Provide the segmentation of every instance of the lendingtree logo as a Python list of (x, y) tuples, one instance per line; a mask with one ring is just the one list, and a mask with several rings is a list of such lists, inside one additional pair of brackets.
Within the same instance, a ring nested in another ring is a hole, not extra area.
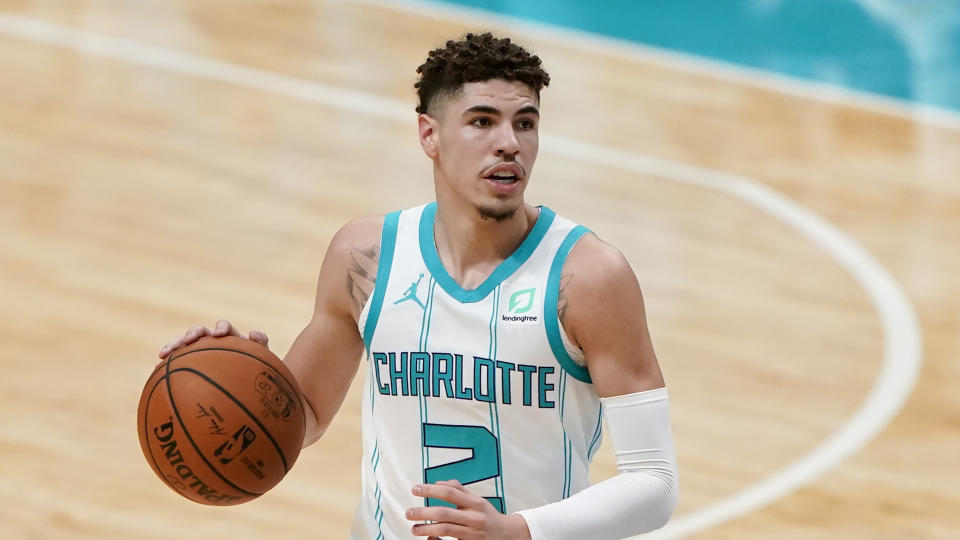
[(536, 288), (530, 288), (528, 289), (520, 290), (515, 292), (510, 296), (508, 304), (508, 313), (516, 315), (526, 313), (533, 307), (534, 303)]
[(500, 315), (501, 321), (506, 324), (513, 325), (531, 326), (539, 324), (540, 319), (539, 310), (533, 310), (536, 299), (536, 288), (528, 288), (513, 292), (508, 299), (507, 312)]

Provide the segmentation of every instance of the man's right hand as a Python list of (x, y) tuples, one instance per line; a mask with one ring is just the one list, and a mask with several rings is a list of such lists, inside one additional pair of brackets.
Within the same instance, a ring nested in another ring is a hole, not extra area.
[[(232, 336), (243, 337), (241, 333), (228, 321), (220, 319), (216, 324), (213, 331), (204, 326), (196, 326), (187, 331), (183, 336), (171, 341), (160, 350), (158, 355), (161, 360), (165, 360), (170, 353), (181, 347), (197, 341), (203, 337), (210, 336), (215, 337)], [(269, 338), (264, 332), (253, 330), (248, 333), (248, 339), (267, 347)]]

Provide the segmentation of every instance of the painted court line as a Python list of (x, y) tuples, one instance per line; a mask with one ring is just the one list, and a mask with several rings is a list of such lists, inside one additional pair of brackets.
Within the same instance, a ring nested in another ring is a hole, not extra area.
[[(847, 235), (805, 208), (770, 189), (748, 178), (629, 152), (574, 139), (542, 134), (542, 151), (553, 155), (716, 190), (735, 196), (789, 225), (812, 240), (850, 272), (866, 291), (883, 324), (885, 345), (882, 368), (869, 394), (856, 412), (824, 441), (806, 455), (757, 483), (701, 509), (674, 518), (665, 528), (645, 536), (659, 540), (679, 538), (725, 522), (760, 508), (808, 483), (860, 450), (881, 431), (899, 411), (913, 388), (922, 360), (920, 328), (914, 309), (898, 284), (874, 257)], [(0, 14), (0, 34), (26, 39), (205, 79), (244, 86), (388, 120), (413, 122), (412, 104), (351, 90), (334, 87), (123, 39), (72, 29), (25, 17)]]
[(883, 324), (885, 345), (883, 364), (869, 394), (852, 416), (814, 449), (786, 467), (737, 493), (688, 514), (675, 517), (666, 527), (642, 537), (660, 540), (681, 538), (720, 524), (758, 509), (793, 492), (859, 451), (895, 417), (911, 393), (922, 362), (922, 347), (919, 323), (911, 303), (894, 278), (866, 250), (847, 235), (809, 210), (768, 188), (744, 177), (640, 155), (574, 140), (549, 137), (550, 147), (561, 155), (598, 165), (615, 166), (621, 169), (721, 191), (735, 196), (789, 225), (821, 247), (847, 269), (866, 291)]

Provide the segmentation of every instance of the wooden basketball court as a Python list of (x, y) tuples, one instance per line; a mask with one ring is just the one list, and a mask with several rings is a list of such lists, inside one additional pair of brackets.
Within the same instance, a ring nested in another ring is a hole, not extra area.
[[(331, 235), (348, 219), (413, 206), (432, 199), (430, 165), (417, 144), (412, 83), (426, 51), (470, 30), (489, 29), (512, 35), (542, 57), (554, 80), (542, 96), (543, 147), (527, 197), (591, 228), (625, 252), (644, 287), (651, 332), (670, 391), (682, 483), (675, 524), (658, 538), (749, 539), (949, 539), (960, 532), (960, 469), (957, 465), (960, 370), (960, 120), (924, 117), (890, 107), (813, 97), (642, 52), (620, 52), (508, 23), (497, 24), (371, 2), (122, 2), (2, 0), (0, 7), (0, 295), (0, 533), (3, 538), (346, 538), (359, 490), (359, 384), (355, 386), (331, 428), (276, 489), (258, 500), (235, 508), (204, 508), (176, 496), (154, 476), (139, 450), (135, 422), (137, 400), (161, 345), (188, 327), (226, 317), (243, 329), (263, 329), (281, 357), (310, 316), (316, 274)], [(610, 448), (601, 448), (593, 470), (597, 481), (616, 472)], [(737, 511), (725, 505), (758, 486), (770, 488)], [(791, 469), (814, 452), (818, 465)], [(915, 309), (922, 343), (909, 325)], [(922, 351), (922, 372), (910, 384)]]

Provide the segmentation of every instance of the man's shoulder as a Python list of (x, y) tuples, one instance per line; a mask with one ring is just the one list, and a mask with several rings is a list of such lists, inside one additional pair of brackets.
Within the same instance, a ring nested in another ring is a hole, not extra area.
[(370, 215), (352, 219), (343, 225), (338, 233), (350, 236), (360, 236), (379, 235), (385, 219), (386, 215)]
[(622, 279), (628, 275), (633, 276), (632, 268), (620, 250), (611, 244), (603, 240), (593, 232), (589, 232), (581, 237), (571, 249), (564, 264), (563, 273), (576, 273), (586, 277), (590, 277), (593, 281), (602, 283), (608, 280)]
[(353, 219), (344, 224), (335, 234), (331, 242), (331, 248), (335, 249), (340, 248), (359, 245), (370, 246), (379, 246), (381, 233), (385, 217), (384, 215), (372, 215)]
[(348, 244), (355, 244), (358, 242), (365, 245), (375, 245), (379, 246), (384, 224), (387, 217), (391, 215), (397, 215), (421, 210), (432, 203), (426, 203), (414, 207), (396, 211), (389, 214), (371, 215), (353, 219), (344, 224), (337, 232), (334, 236), (332, 243), (345, 242)]
[(563, 288), (562, 294), (568, 300), (573, 300), (575, 305), (582, 302), (607, 304), (617, 303), (622, 297), (628, 297), (639, 289), (639, 283), (632, 267), (620, 250), (591, 232), (585, 235), (573, 246), (563, 265), (561, 281)]
[(392, 216), (395, 218), (401, 214), (421, 211), (434, 203), (427, 203), (417, 206), (393, 212), (388, 214), (370, 215), (352, 219), (346, 223), (336, 232), (331, 240), (328, 251), (342, 251), (349, 252), (361, 245), (365, 249), (373, 248), (379, 251), (384, 225), (388, 217)]
[(583, 236), (572, 248), (563, 266), (560, 293), (562, 304), (559, 314), (569, 338), (586, 352), (590, 335), (602, 335), (607, 327), (618, 327), (643, 310), (643, 299), (637, 278), (631, 266), (619, 249), (599, 238), (596, 234), (591, 233)]

